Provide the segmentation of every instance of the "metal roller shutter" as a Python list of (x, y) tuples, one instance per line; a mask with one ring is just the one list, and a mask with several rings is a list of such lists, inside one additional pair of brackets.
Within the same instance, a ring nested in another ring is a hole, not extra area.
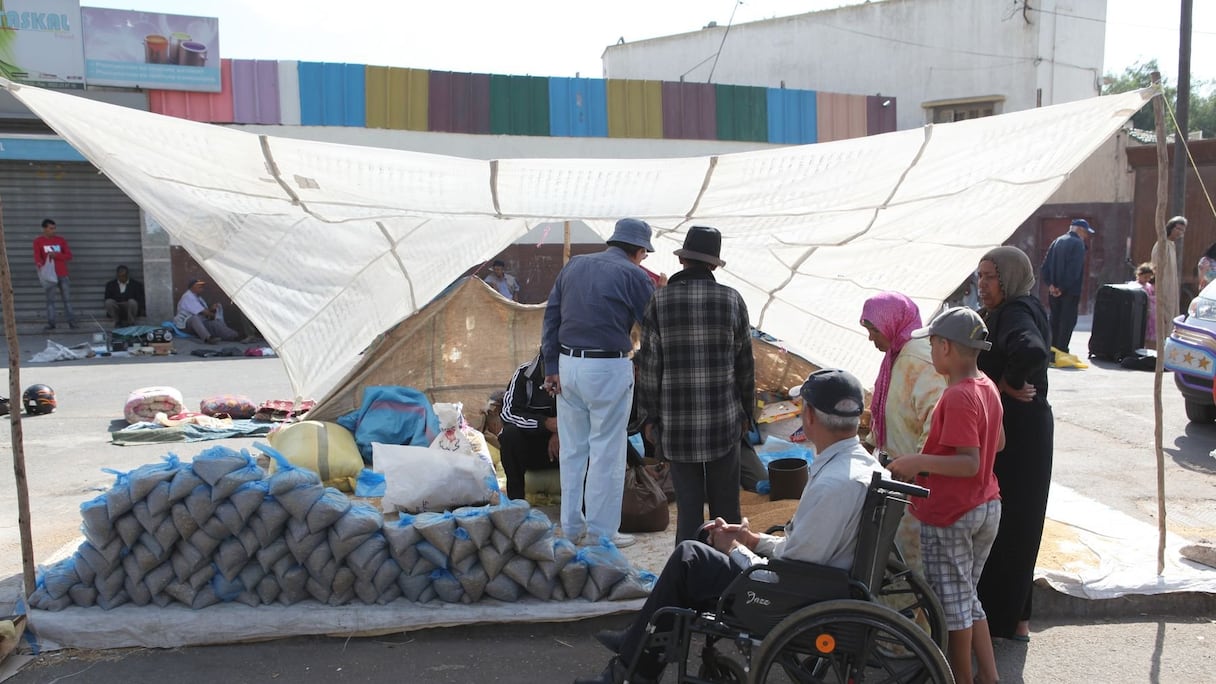
[[(91, 317), (102, 323), (105, 319), (103, 300), (105, 283), (112, 279), (118, 264), (128, 265), (133, 278), (143, 281), (140, 209), (90, 163), (0, 161), (0, 198), (3, 202), (3, 222), (12, 276), (18, 327), (29, 327), (45, 323), (45, 297), (39, 283), (33, 261), (32, 242), (41, 232), (41, 220), (49, 217), (57, 223), (59, 235), (67, 240), (73, 253), (70, 269), (73, 306), (84, 329), (92, 326)], [(61, 329), (66, 325), (61, 308), (58, 315)]]

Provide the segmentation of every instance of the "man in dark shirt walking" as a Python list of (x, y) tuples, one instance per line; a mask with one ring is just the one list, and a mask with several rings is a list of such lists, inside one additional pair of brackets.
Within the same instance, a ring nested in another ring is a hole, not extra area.
[(1070, 340), (1077, 321), (1079, 302), (1083, 286), (1086, 245), (1086, 239), (1096, 232), (1085, 219), (1074, 219), (1071, 223), (1069, 232), (1055, 239), (1049, 248), (1041, 268), (1042, 279), (1048, 286), (1050, 302), (1051, 345), (1061, 351), (1068, 352)]
[(628, 357), (632, 349), (631, 328), (640, 321), (655, 287), (639, 264), (652, 249), (650, 225), (640, 219), (619, 220), (604, 252), (573, 257), (560, 273), (547, 302), (542, 338), (547, 390), (557, 395), (562, 495), (561, 526), (566, 539), (594, 543), (605, 536), (621, 547), (634, 543), (633, 537), (619, 533), (625, 471), (626, 433), (633, 392), (633, 364)]
[(728, 523), (740, 523), (740, 444), (754, 405), (754, 367), (748, 311), (741, 295), (730, 287), (717, 283), (712, 272), (726, 263), (720, 258), (721, 236), (716, 228), (694, 226), (689, 230), (682, 249), (674, 251), (683, 267), (651, 300), (643, 320), (640, 358), (639, 399), (647, 419), (647, 431), (671, 463), (678, 513), (675, 543), (694, 538), (704, 519), (704, 506), (708, 501), (711, 519), (722, 518)]

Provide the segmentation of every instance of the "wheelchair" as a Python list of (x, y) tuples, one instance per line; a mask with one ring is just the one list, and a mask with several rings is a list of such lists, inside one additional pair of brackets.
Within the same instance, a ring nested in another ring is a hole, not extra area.
[[(664, 665), (676, 664), (677, 682), (693, 684), (725, 684), (770, 682), (951, 684), (954, 680), (943, 652), (947, 637), (944, 612), (937, 598), (924, 580), (907, 569), (898, 555), (892, 556), (894, 534), (910, 496), (925, 497), (929, 491), (919, 486), (886, 480), (876, 471), (869, 486), (859, 522), (858, 540), (851, 571), (796, 561), (772, 559), (766, 564), (753, 566), (736, 577), (711, 611), (666, 607), (654, 613), (641, 649), (662, 650)], [(704, 639), (696, 674), (689, 671), (689, 657), (695, 635)], [(658, 630), (655, 623), (669, 617), (671, 629)], [(638, 658), (633, 659), (625, 680), (631, 682)], [(719, 644), (733, 645), (734, 653), (719, 651)]]

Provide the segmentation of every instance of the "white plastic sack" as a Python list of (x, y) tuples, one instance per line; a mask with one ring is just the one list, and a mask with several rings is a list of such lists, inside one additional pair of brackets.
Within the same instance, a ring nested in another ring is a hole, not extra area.
[(374, 469), (385, 476), (386, 490), (382, 502), (384, 512), (403, 511), (412, 513), (449, 510), (462, 506), (488, 503), (497, 488), (497, 482), (493, 467), (476, 455), (415, 446), (389, 445), (372, 442)]
[(440, 402), (433, 405), (440, 427), (441, 432), (431, 444), (431, 448), (476, 455), (493, 468), (493, 461), (486, 441), (482, 433), (471, 427), (463, 417), (463, 406), (461, 402), (451, 403)]
[(33, 355), (29, 362), (38, 363), (67, 360), (76, 360), (88, 358), (94, 356), (92, 349), (86, 344), (71, 348), (48, 339), (46, 349)]

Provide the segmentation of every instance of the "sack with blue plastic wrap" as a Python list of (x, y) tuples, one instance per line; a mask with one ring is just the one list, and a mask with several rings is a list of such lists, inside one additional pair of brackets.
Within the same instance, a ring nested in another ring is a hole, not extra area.
[(335, 422), (352, 432), (361, 455), (366, 464), (372, 464), (373, 453), (372, 443), (395, 445), (430, 445), (440, 433), (439, 422), (430, 402), (422, 392), (412, 388), (393, 386), (370, 386), (364, 388), (361, 407), (338, 418)]

